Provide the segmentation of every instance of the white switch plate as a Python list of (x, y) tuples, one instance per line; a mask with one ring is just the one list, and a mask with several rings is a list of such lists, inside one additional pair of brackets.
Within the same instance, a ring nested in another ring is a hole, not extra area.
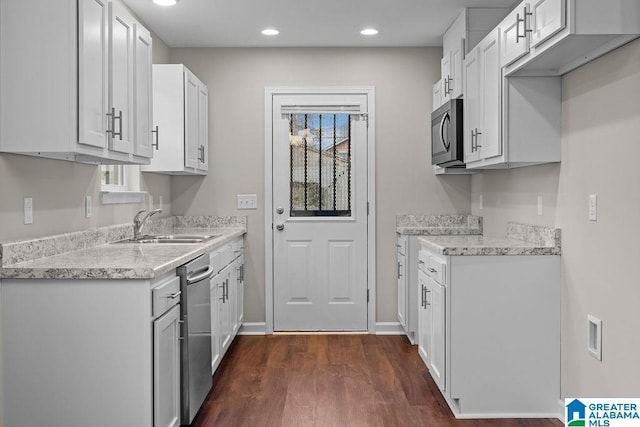
[(238, 194), (237, 197), (237, 209), (241, 210), (244, 209), (257, 209), (257, 194)]
[(85, 198), (85, 217), (87, 218), (91, 218), (92, 216), (92, 196), (87, 195)]
[(591, 194), (590, 196), (589, 194), (588, 213), (588, 217), (590, 221), (597, 221), (597, 195), (595, 194)]
[(537, 212), (538, 216), (542, 216), (543, 214), (543, 196), (538, 196), (537, 201)]
[(31, 197), (25, 197), (24, 200), (24, 223), (25, 225), (32, 224), (33, 222), (33, 201)]

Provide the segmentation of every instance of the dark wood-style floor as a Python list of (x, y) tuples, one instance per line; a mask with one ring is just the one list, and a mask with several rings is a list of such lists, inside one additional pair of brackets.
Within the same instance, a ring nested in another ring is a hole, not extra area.
[(346, 335), (276, 335), (272, 336), (238, 336), (214, 377), (214, 386), (193, 423), (192, 427), (231, 426), (448, 426), (563, 426), (558, 420), (542, 419), (456, 420), (452, 414), (413, 346), (402, 336)]

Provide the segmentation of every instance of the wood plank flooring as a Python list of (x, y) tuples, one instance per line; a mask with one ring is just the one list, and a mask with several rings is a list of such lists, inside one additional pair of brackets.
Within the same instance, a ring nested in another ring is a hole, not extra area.
[(348, 335), (276, 335), (272, 336), (238, 336), (214, 377), (214, 385), (191, 427), (252, 426), (284, 427), (295, 426), (457, 426), (471, 427), (492, 426), (504, 427), (563, 426), (558, 420), (542, 419), (456, 420), (447, 405), (413, 346), (402, 336)]

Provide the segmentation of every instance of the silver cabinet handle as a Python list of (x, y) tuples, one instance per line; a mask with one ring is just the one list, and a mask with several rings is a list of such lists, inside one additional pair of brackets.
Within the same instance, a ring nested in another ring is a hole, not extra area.
[(277, 215), (278, 214), (282, 214), (284, 213), (284, 209), (282, 207), (278, 207), (276, 210)]
[(401, 267), (400, 262), (397, 262), (397, 278), (399, 279), (401, 276)]
[(111, 112), (105, 114), (110, 118), (110, 125), (106, 131), (104, 132), (109, 133), (110, 133), (112, 138), (114, 137), (115, 123), (115, 108), (111, 108)]
[(276, 227), (277, 230), (280, 231), (284, 230), (284, 224), (277, 224)]
[[(524, 13), (524, 17), (520, 19), (520, 15), (518, 12), (516, 15), (517, 20), (516, 25), (516, 43), (519, 43), (519, 39), (522, 38), (526, 38), (526, 34), (532, 32), (532, 29), (527, 29), (526, 24), (526, 17), (530, 15), (531, 17), (532, 13), (527, 11), (525, 6)], [(520, 33), (520, 24), (522, 21), (524, 30), (522, 36)]]
[(181, 291), (177, 291), (177, 292), (164, 296), (169, 299), (174, 299), (180, 296), (181, 295)]
[(445, 93), (448, 94), (453, 92), (453, 90), (451, 86), (451, 83), (453, 79), (448, 75), (447, 76), (445, 79)]
[(478, 131), (478, 130), (476, 127), (475, 134), (475, 151), (477, 151), (479, 147), (482, 147), (482, 145), (478, 144), (478, 135), (482, 135), (482, 133)]
[(200, 145), (198, 149), (198, 150), (200, 153), (198, 159), (201, 163), (205, 163), (205, 149), (204, 145)]
[(120, 110), (118, 115), (116, 117), (115, 115), (113, 116), (114, 126), (115, 128), (115, 120), (118, 120), (119, 124), (119, 130), (118, 132), (114, 132), (113, 135), (114, 139), (117, 135), (119, 138), (119, 140), (122, 140), (122, 126), (123, 128), (122, 121), (122, 110)]
[(428, 271), (432, 273), (435, 273), (437, 270), (433, 268), (430, 267), (426, 269), (428, 270)]
[(158, 125), (156, 125), (154, 130), (152, 130), (152, 134), (155, 133), (155, 143), (152, 142), (151, 146), (155, 148), (157, 152), (159, 149), (159, 129)]

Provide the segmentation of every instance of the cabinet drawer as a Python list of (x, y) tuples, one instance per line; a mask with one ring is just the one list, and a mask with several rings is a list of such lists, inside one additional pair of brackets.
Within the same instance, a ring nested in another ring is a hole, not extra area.
[(427, 274), (437, 282), (440, 284), (445, 285), (446, 271), (446, 261), (430, 256), (426, 264), (427, 268)]
[(175, 277), (162, 284), (152, 290), (152, 314), (154, 318), (160, 316), (169, 309), (180, 302), (180, 277)]

